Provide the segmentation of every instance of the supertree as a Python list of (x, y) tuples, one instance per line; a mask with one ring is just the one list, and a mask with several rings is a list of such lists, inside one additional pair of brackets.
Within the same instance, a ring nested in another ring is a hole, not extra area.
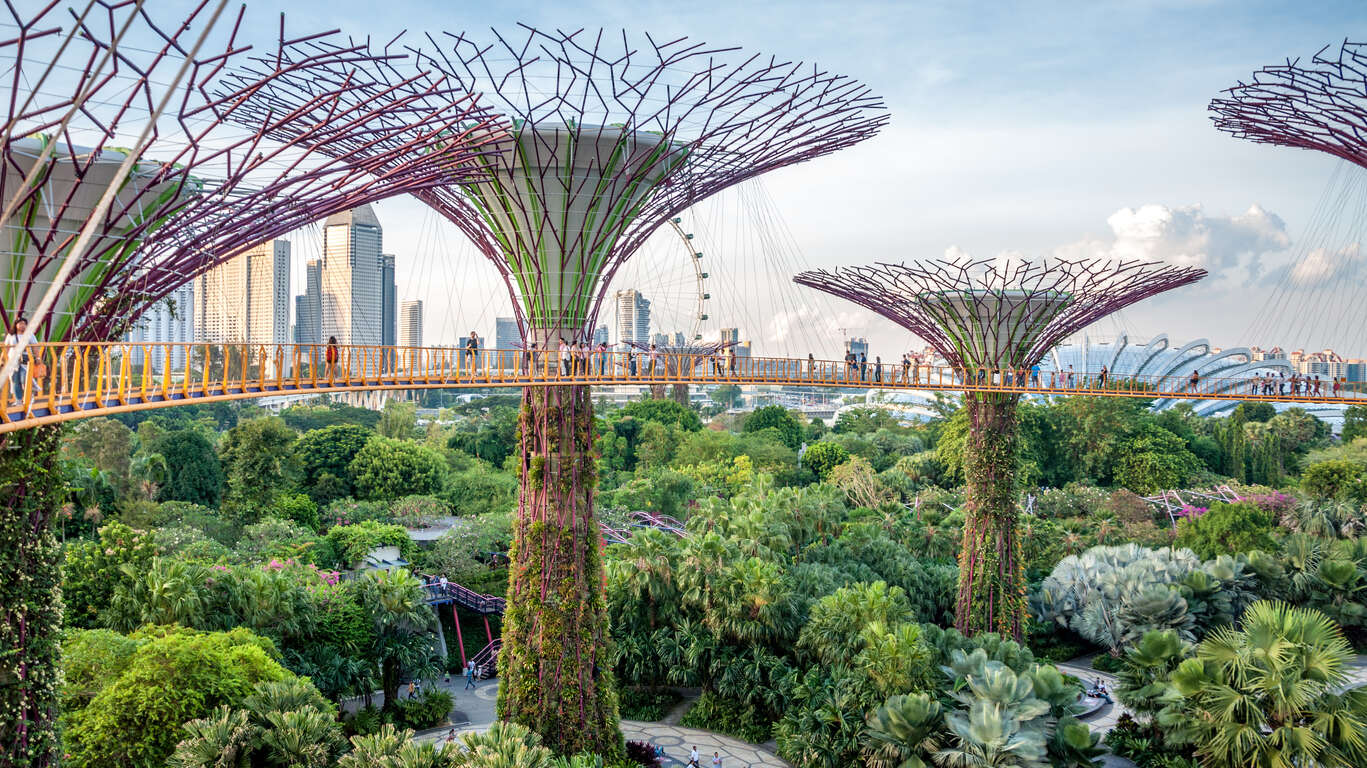
[[(853, 267), (803, 272), (794, 281), (852, 301), (908, 329), (933, 347), (962, 376), (969, 429), (963, 455), (967, 490), (966, 523), (959, 560), (959, 582), (956, 598), (956, 627), (966, 634), (991, 631), (1020, 639), (1023, 635), (1026, 585), (1017, 537), (1017, 414), (1022, 375), (1063, 339), (1109, 314), (1147, 297), (1201, 280), (1206, 271), (1142, 262), (1055, 259), (996, 261), (965, 258)], [(1017, 387), (1002, 387), (1008, 381), (1018, 382)]]
[[(680, 211), (729, 185), (843, 148), (873, 136), (887, 120), (882, 104), (861, 83), (806, 65), (677, 39), (665, 42), (600, 32), (546, 32), (524, 27), (511, 36), (494, 32), (487, 43), (453, 33), (417, 52), (420, 66), (441, 72), (511, 120), (511, 141), (497, 154), (480, 157), (478, 179), (413, 193), (465, 232), (505, 277), (525, 340), (546, 351), (571, 342), (587, 342), (606, 288), (614, 273), (657, 228)], [(602, 581), (601, 544), (593, 509), (592, 413), (589, 386), (524, 388), (520, 420), (520, 487), (500, 669), (499, 716), (531, 726), (559, 753), (620, 750)]]
[[(64, 16), (55, 1), (26, 16), (7, 4), (16, 34), (0, 42), (9, 95), (3, 133), (0, 226), (0, 320), (9, 331), (25, 315), (32, 333), (44, 341), (116, 339), (143, 310), (177, 286), (251, 246), (333, 212), (429, 184), (447, 184), (497, 132), (465, 92), (422, 72), (395, 82), (387, 63), (399, 56), (319, 35), (287, 38), (281, 21), (277, 66), (260, 70), (255, 82), (221, 80), (228, 67), (246, 56), (237, 39), (244, 16), (222, 17), (226, 2), (202, 3), (173, 26), (159, 26), (139, 2), (93, 0)], [(51, 526), (64, 491), (57, 462), (58, 427), (44, 427), (7, 434), (0, 442), (0, 743), (0, 766), (54, 764), (57, 644), (61, 618), (56, 545)], [(227, 121), (264, 83), (286, 75), (312, 78), (320, 86), (292, 112), (266, 116), (256, 130), (245, 132)], [(289, 143), (265, 138), (270, 126), (283, 119), (310, 125)], [(2, 386), (26, 351), (22, 342), (7, 351)], [(54, 367), (70, 362), (46, 351)]]
[(1255, 72), (1251, 82), (1241, 82), (1225, 91), (1226, 97), (1213, 99), (1208, 108), (1216, 128), (1236, 137), (1256, 142), (1324, 152), (1367, 168), (1367, 45), (1345, 41), (1335, 55), (1326, 55), (1327, 46), (1314, 55), (1307, 64), (1295, 59), (1282, 64), (1266, 66)]

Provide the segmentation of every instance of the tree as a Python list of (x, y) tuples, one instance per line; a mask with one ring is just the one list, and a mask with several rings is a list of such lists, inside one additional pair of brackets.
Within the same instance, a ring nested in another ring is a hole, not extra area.
[(492, 407), (481, 417), (467, 419), (448, 440), (447, 446), (488, 462), (496, 467), (501, 466), (516, 449), (518, 412), (516, 408), (504, 406)]
[(1354, 656), (1340, 629), (1321, 612), (1278, 602), (1260, 601), (1249, 608), (1238, 627), (1221, 627), (1199, 645), (1195, 657), (1182, 662), (1170, 677), (1181, 702), (1162, 711), (1158, 719), (1169, 740), (1192, 746), (1201, 765), (1222, 768), (1256, 765), (1351, 766), (1367, 764), (1367, 691), (1348, 689), (1347, 669)]
[(715, 403), (723, 410), (728, 410), (739, 406), (742, 399), (742, 392), (740, 387), (736, 385), (721, 385), (714, 388), (709, 395), (710, 399)]
[(99, 528), (97, 540), (67, 546), (65, 555), (64, 586), (67, 624), (77, 627), (96, 627), (100, 612), (108, 608), (116, 589), (125, 579), (123, 568), (126, 564), (139, 573), (146, 569), (157, 552), (152, 533), (136, 530), (116, 521)]
[[(302, 486), (314, 500), (321, 504), (350, 495), (352, 490), (348, 468), (355, 456), (375, 433), (365, 427), (354, 424), (338, 424), (308, 431), (299, 438), (294, 447), (295, 456), (301, 475)], [(324, 475), (331, 479), (324, 481)], [(325, 481), (329, 487), (323, 488)]]
[(128, 427), (116, 420), (107, 418), (94, 418), (78, 421), (68, 432), (64, 441), (64, 447), (67, 452), (84, 458), (106, 474), (119, 490), (126, 490), (130, 472), (130, 460), (133, 453), (133, 433)]
[(151, 447), (153, 451), (162, 455), (171, 471), (168, 481), (161, 489), (158, 498), (162, 501), (183, 501), (213, 507), (218, 505), (223, 493), (224, 478), (221, 464), (212, 444), (204, 434), (196, 429), (182, 429), (164, 434)]
[(1179, 437), (1162, 427), (1146, 423), (1118, 448), (1118, 456), (1114, 462), (1116, 483), (1143, 496), (1165, 490), (1183, 487), (1199, 470), (1199, 462)]
[(812, 471), (818, 478), (823, 479), (837, 466), (849, 460), (850, 454), (844, 447), (837, 443), (824, 440), (808, 446), (802, 456), (801, 460), (803, 465)]
[(369, 614), (373, 629), (372, 642), (364, 654), (380, 667), (380, 677), (386, 711), (394, 709), (398, 701), (398, 691), (402, 673), (406, 670), (416, 675), (436, 671), (433, 662), (436, 616), (426, 602), (426, 592), (419, 581), (405, 570), (371, 572), (357, 582), (355, 586), (358, 601)]
[(1343, 413), (1343, 422), (1340, 437), (1343, 443), (1350, 443), (1360, 437), (1367, 437), (1367, 406), (1359, 405), (1353, 405), (1346, 408)]
[(391, 399), (385, 402), (376, 430), (378, 434), (391, 438), (409, 440), (414, 437), (416, 430), (416, 410), (417, 406), (416, 402), (395, 400)]
[(414, 494), (429, 495), (437, 493), (442, 489), (445, 473), (445, 460), (431, 449), (411, 441), (399, 440), (376, 435), (372, 437), (351, 461), (348, 471), (359, 499), (391, 500)]
[(220, 449), (220, 458), (227, 477), (229, 500), (250, 510), (244, 522), (252, 522), (262, 510), (270, 506), (275, 496), (291, 487), (295, 476), (294, 452), (295, 434), (279, 417), (271, 416), (241, 422), (225, 434)]
[(839, 433), (869, 434), (883, 428), (894, 428), (900, 426), (896, 416), (884, 408), (872, 407), (858, 407), (843, 411), (838, 417), (831, 431)]
[(132, 636), (140, 644), (120, 674), (110, 677), (86, 707), (66, 714), (64, 749), (71, 754), (67, 764), (84, 768), (115, 768), (164, 765), (178, 742), (187, 735), (181, 724), (207, 715), (219, 706), (239, 704), (262, 681), (282, 681), (293, 677), (278, 661), (274, 644), (242, 628), (226, 632), (200, 632), (181, 628), (150, 627)]
[(1254, 550), (1273, 551), (1277, 548), (1271, 533), (1278, 528), (1275, 516), (1254, 504), (1245, 502), (1229, 504), (1217, 501), (1203, 514), (1197, 517), (1184, 518), (1179, 524), (1176, 546), (1189, 548), (1205, 561), (1220, 555), (1246, 553)]
[(701, 419), (695, 411), (671, 399), (657, 398), (649, 398), (628, 403), (621, 409), (620, 415), (631, 417), (643, 422), (656, 422), (666, 425), (672, 425), (686, 431), (699, 431), (702, 427)]
[(793, 450), (797, 450), (801, 446), (803, 429), (800, 421), (792, 412), (780, 405), (769, 405), (757, 409), (745, 419), (743, 431), (747, 433), (756, 432), (768, 428), (776, 429), (782, 438), (783, 443)]
[(1318, 498), (1331, 500), (1344, 499), (1360, 491), (1363, 481), (1363, 469), (1354, 463), (1344, 460), (1328, 460), (1313, 464), (1306, 468), (1302, 475), (1301, 482), (1302, 488), (1308, 493)]

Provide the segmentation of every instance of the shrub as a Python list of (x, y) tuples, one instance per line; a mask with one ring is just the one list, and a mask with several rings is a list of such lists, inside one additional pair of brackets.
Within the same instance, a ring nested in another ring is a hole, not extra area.
[(353, 525), (339, 525), (332, 528), (325, 537), (326, 549), (333, 563), (339, 567), (350, 568), (361, 562), (373, 549), (383, 546), (398, 546), (403, 553), (412, 548), (412, 542), (403, 527), (394, 525), (386, 525), (371, 521), (367, 521)]
[(827, 477), (832, 469), (848, 460), (850, 455), (847, 449), (838, 443), (831, 441), (824, 440), (808, 446), (802, 455), (801, 460), (803, 466), (811, 470), (819, 478), (823, 480)]
[(623, 687), (620, 693), (619, 707), (621, 717), (625, 719), (652, 722), (662, 720), (669, 711), (680, 701), (680, 697), (674, 690), (667, 688), (633, 687)]
[(660, 758), (656, 755), (653, 747), (648, 742), (632, 741), (626, 741), (626, 753), (627, 759), (644, 768), (660, 768), (661, 764)]
[(445, 691), (428, 689), (417, 699), (407, 699), (396, 702), (395, 724), (400, 727), (422, 730), (445, 723), (454, 703), (452, 695)]
[(444, 458), (434, 450), (411, 441), (387, 438), (377, 435), (370, 438), (347, 467), (359, 499), (389, 500), (412, 494), (425, 495), (435, 494), (442, 489), (446, 471)]
[(710, 691), (703, 693), (681, 720), (681, 726), (712, 731), (753, 743), (763, 743), (769, 739), (773, 723), (765, 718), (755, 707), (724, 698)]
[(1309, 465), (1302, 474), (1301, 485), (1306, 492), (1320, 499), (1339, 500), (1351, 498), (1356, 499), (1363, 495), (1363, 471), (1360, 466), (1346, 460), (1328, 460)]
[(451, 507), (443, 500), (432, 496), (410, 495), (392, 502), (389, 507), (390, 522), (409, 528), (423, 528), (428, 526), (437, 518), (451, 515)]
[(1232, 503), (1215, 502), (1203, 515), (1185, 518), (1179, 522), (1176, 546), (1189, 548), (1203, 559), (1255, 550), (1272, 550), (1276, 546), (1271, 534), (1278, 524), (1272, 513), (1250, 503)]

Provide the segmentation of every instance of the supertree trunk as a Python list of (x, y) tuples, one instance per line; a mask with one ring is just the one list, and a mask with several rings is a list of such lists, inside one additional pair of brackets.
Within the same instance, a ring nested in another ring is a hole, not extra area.
[(46, 426), (11, 433), (0, 439), (0, 551), (6, 555), (0, 559), (0, 690), (0, 768), (57, 765), (57, 742), (55, 726), (59, 677), (59, 636), (62, 619), (59, 561), (60, 549), (51, 526), (59, 508), (62, 484), (58, 461), (60, 427)]
[(617, 697), (608, 663), (609, 639), (600, 536), (592, 502), (595, 473), (592, 451), (592, 407), (589, 386), (524, 387), (519, 427), (521, 477), (518, 514), (515, 525), (501, 655), (498, 711), (501, 719), (517, 722), (539, 733), (548, 747), (563, 755), (587, 751), (611, 756), (623, 754), (624, 744), (619, 730)]
[(674, 401), (686, 407), (690, 407), (689, 386), (687, 383), (676, 383), (671, 386), (671, 396)]
[(1022, 640), (1026, 585), (1017, 537), (1016, 476), (1018, 435), (1016, 418), (1017, 396), (991, 393), (968, 393), (965, 397), (970, 426), (964, 451), (964, 467), (967, 489), (967, 517), (959, 561), (959, 579), (955, 612), (955, 627), (968, 636), (983, 632), (997, 632), (1008, 637)]

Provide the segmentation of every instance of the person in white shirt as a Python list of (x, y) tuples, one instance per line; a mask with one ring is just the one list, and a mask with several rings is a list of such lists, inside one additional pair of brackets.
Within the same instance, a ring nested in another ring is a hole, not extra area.
[(699, 764), (700, 756), (696, 746), (691, 749), (689, 761), (689, 766), (693, 766), (694, 768), (698, 768)]
[(37, 351), (32, 345), (37, 343), (36, 337), (27, 330), (27, 322), (25, 318), (21, 317), (16, 320), (12, 332), (6, 335), (4, 340), (7, 356), (10, 350), (25, 342), (29, 345), (26, 349), (21, 360), (11, 379), (11, 397), (20, 401), (24, 396), (24, 385), (27, 380), (30, 366), (37, 360)]

